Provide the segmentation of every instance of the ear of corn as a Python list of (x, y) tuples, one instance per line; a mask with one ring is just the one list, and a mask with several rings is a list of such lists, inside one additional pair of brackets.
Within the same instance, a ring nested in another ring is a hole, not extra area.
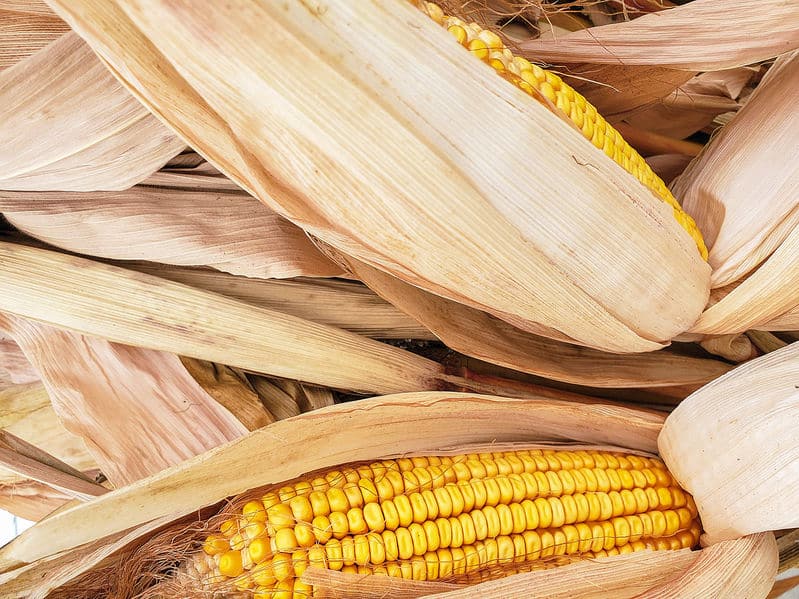
[(409, 579), (470, 582), (592, 558), (649, 549), (678, 549), (696, 546), (701, 531), (693, 498), (678, 487), (660, 460), (612, 452), (532, 450), (447, 457), (420, 457), (384, 461), (332, 470), (279, 488), (251, 500), (205, 539), (202, 550), (188, 563), (188, 571), (204, 586), (233, 585), (240, 590), (252, 589), (256, 597), (289, 597), (310, 591), (299, 579), (306, 568), (317, 567), (364, 574), (379, 574)]
[(567, 84), (556, 74), (531, 63), (523, 57), (513, 55), (496, 33), (482, 28), (475, 23), (467, 23), (455, 17), (446, 15), (439, 5), (431, 2), (419, 2), (420, 8), (437, 23), (448, 30), (457, 41), (474, 55), (488, 64), (499, 74), (530, 95), (549, 104), (551, 108), (573, 124), (594, 145), (635, 177), (658, 197), (672, 207), (674, 217), (694, 240), (703, 259), (707, 260), (708, 252), (701, 233), (692, 217), (684, 211), (664, 182), (652, 170), (640, 154), (627, 143), (619, 132), (610, 125), (585, 98)]

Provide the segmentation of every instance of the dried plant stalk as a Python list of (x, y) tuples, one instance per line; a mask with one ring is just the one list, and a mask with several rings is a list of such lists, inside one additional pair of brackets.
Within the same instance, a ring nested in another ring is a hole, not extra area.
[(125, 189), (145, 178), (185, 147), (185, 143), (165, 128), (119, 84), (81, 39), (75, 33), (67, 33), (35, 54), (0, 73), (0, 167), (0, 189), (35, 190), (64, 190), (87, 191), (101, 189)]
[(205, 265), (237, 275), (264, 278), (285, 278), (299, 276), (338, 276), (343, 271), (322, 255), (302, 231), (242, 191), (229, 192), (136, 186), (125, 191), (80, 193), (54, 192), (16, 192), (0, 191), (0, 209), (10, 223), (20, 230), (49, 244), (79, 253), (120, 260), (143, 260), (180, 265)]
[(403, 350), (343, 331), (147, 275), (51, 251), (0, 242), (0, 309), (49, 324), (117, 342), (164, 351), (329, 387), (358, 391), (385, 392), (440, 388), (442, 368), (439, 364)]
[[(687, 4), (654, 14), (646, 15), (631, 21), (596, 27), (562, 36), (553, 41), (526, 41), (519, 45), (525, 55), (550, 62), (655, 65), (692, 71), (710, 71), (747, 65), (769, 59), (799, 47), (799, 5), (781, 0), (762, 0), (755, 4), (748, 0), (695, 0)], [(725, 35), (719, 37), (719, 28), (724, 28)]]
[[(79, 3), (53, 3), (144, 102), (237, 183), (305, 229), (339, 249), (434, 293), (486, 310), (522, 328), (617, 352), (651, 351), (690, 325), (705, 301), (707, 271), (688, 236), (651, 192), (546, 108), (483, 66), (409, 3), (329, 1), (324, 11), (309, 11), (299, 2), (283, 6), (243, 1), (198, 11), (174, 3), (85, 0)], [(332, 47), (339, 53), (335, 64), (314, 59)], [(213, 29), (214, 47), (208, 47), (206, 31)], [(492, 114), (492, 119), (474, 119), (474, 114)], [(549, 175), (555, 171), (561, 176), (554, 185)], [(363, 56), (369, 56), (369, 69), (363, 69)]]

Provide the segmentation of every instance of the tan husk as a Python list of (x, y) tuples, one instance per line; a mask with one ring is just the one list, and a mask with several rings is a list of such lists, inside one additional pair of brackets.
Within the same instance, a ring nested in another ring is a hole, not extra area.
[(430, 329), (450, 348), (467, 355), (515, 370), (555, 380), (597, 387), (653, 387), (704, 383), (714, 379), (729, 370), (729, 366), (719, 361), (683, 356), (663, 350), (659, 352), (631, 356), (611, 354), (552, 340), (522, 331), (488, 314), (425, 292), (351, 258), (348, 263), (353, 272), (376, 292)]
[(33, 54), (69, 30), (68, 25), (55, 15), (42, 0), (0, 0), (0, 72)]
[(20, 479), (10, 483), (0, 483), (0, 508), (20, 518), (36, 522), (48, 515), (54, 510), (66, 504), (72, 499), (66, 494), (41, 483), (28, 479)]
[(707, 336), (699, 343), (705, 350), (712, 354), (717, 355), (736, 363), (746, 361), (751, 359), (757, 357), (758, 353), (751, 341), (747, 336), (741, 333), (734, 334)]
[[(797, 411), (799, 407), (799, 389), (796, 378), (799, 373), (799, 342), (746, 363), (700, 389), (680, 404), (668, 418), (659, 437), (660, 454), (681, 485), (693, 495), (699, 508), (708, 540), (714, 542), (761, 531), (799, 527), (799, 514), (794, 508), (799, 500), (799, 447), (795, 442)], [(707, 459), (712, 461), (712, 467), (708, 467)]]
[(242, 276), (265, 278), (285, 278), (299, 276), (338, 276), (342, 270), (324, 257), (300, 229), (242, 191), (162, 188), (139, 185), (125, 191), (111, 192), (16, 192), (0, 191), (0, 212), (18, 229), (49, 244), (82, 254), (121, 260), (141, 260), (180, 265), (204, 265)]
[(89, 451), (109, 481), (118, 486), (133, 482), (245, 434), (248, 430), (234, 415), (202, 389), (182, 365), (176, 355), (118, 344), (61, 330), (9, 315), (2, 315), (2, 321), (41, 373), (56, 411), (67, 430), (83, 438)]
[[(80, 437), (69, 432), (59, 419), (52, 407), (49, 396), (41, 383), (15, 386), (0, 390), (0, 429), (9, 432), (42, 449), (76, 469), (83, 472), (98, 469), (97, 464), (88, 451), (84, 442)], [(5, 485), (18, 482), (23, 479), (13, 473), (4, 470), (0, 472), (0, 484)]]
[(201, 289), (238, 299), (252, 305), (283, 312), (310, 321), (339, 328), (377, 339), (411, 339), (434, 340), (436, 336), (412, 318), (381, 298), (367, 287), (356, 282), (336, 280), (301, 278), (286, 280), (262, 280), (234, 276), (211, 270), (170, 266), (148, 263), (131, 263), (128, 268)]
[(748, 65), (771, 58), (799, 47), (799, 5), (781, 0), (761, 0), (756, 3), (746, 0), (695, 0), (687, 4), (654, 14), (646, 15), (631, 21), (596, 27), (561, 36), (554, 40), (523, 42), (520, 47), (524, 55), (553, 63), (567, 62), (614, 63), (661, 66), (692, 71), (710, 71)]
[(0, 330), (0, 390), (15, 385), (20, 385), (34, 382), (39, 379), (38, 373), (35, 369), (25, 357), (18, 345), (11, 339), (4, 337)]
[[(328, 1), (324, 11), (308, 11), (300, 4), (240, 2), (210, 5), (205, 12), (154, 0), (142, 3), (85, 1), (78, 3), (52, 2), (142, 100), (221, 170), (274, 209), (337, 248), (427, 290), (488, 311), (522, 328), (621, 353), (654, 350), (690, 325), (706, 300), (708, 271), (687, 234), (679, 227), (667, 206), (567, 124), (454, 44), (450, 36), (408, 3)], [(334, 47), (336, 61), (318, 60)], [(206, 31), (214, 31), (211, 47)]]
[(147, 177), (186, 145), (153, 117), (118, 83), (81, 39), (72, 32), (63, 35), (33, 55), (0, 73), (0, 182), (0, 189), (35, 190), (72, 190), (125, 189)]
[(351, 391), (390, 392), (441, 388), (439, 377), (443, 370), (439, 364), (397, 348), (332, 327), (316, 324), (282, 313), (254, 306), (219, 295), (129, 270), (47, 250), (0, 242), (0, 309), (59, 327), (121, 343), (169, 352), (250, 370)]
[[(767, 269), (775, 287), (789, 284), (782, 272), (773, 270), (766, 259), (799, 225), (799, 166), (793, 158), (799, 150), (799, 116), (793, 101), (799, 94), (799, 52), (778, 62), (772, 68), (780, 71), (762, 81), (745, 106), (711, 141), (703, 152), (674, 183), (673, 190), (682, 201), (685, 209), (697, 220), (710, 249), (709, 262), (713, 268), (712, 287), (723, 287), (741, 279), (765, 260), (761, 270)], [(772, 303), (768, 298), (749, 296), (751, 303)]]

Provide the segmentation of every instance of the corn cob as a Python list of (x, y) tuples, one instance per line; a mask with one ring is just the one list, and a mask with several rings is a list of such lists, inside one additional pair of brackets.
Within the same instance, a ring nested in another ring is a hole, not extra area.
[(310, 595), (314, 590), (299, 580), (305, 569), (313, 567), (418, 580), (440, 580), (469, 583), (501, 575), (549, 567), (562, 563), (647, 549), (677, 549), (696, 546), (701, 531), (693, 498), (679, 488), (660, 460), (615, 452), (531, 450), (441, 457), (430, 456), (390, 460), (331, 470), (251, 499), (206, 538), (201, 552), (193, 558), (189, 569), (207, 587), (230, 584), (261, 599)]
[(703, 259), (707, 260), (708, 252), (701, 233), (692, 217), (685, 212), (662, 180), (652, 170), (646, 162), (597, 111), (586, 99), (567, 84), (556, 74), (531, 63), (523, 57), (513, 55), (497, 34), (474, 23), (467, 23), (455, 17), (446, 15), (440, 6), (431, 2), (414, 2), (434, 21), (447, 29), (457, 41), (474, 55), (491, 66), (496, 72), (533, 97), (548, 102), (551, 108), (563, 118), (571, 122), (594, 146), (602, 151), (636, 178), (659, 198), (671, 206), (675, 218), (694, 240)]

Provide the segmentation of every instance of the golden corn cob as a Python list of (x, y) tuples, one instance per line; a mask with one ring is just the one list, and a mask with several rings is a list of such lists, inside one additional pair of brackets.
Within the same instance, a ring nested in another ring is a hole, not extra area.
[(315, 477), (288, 485), (246, 502), (237, 515), (222, 522), (218, 531), (208, 536), (192, 567), (205, 585), (231, 584), (240, 590), (251, 590), (256, 598), (306, 596), (313, 590), (299, 580), (306, 568), (313, 567), (422, 580), (477, 581), (487, 577), (553, 566), (553, 560), (569, 561), (648, 549), (675, 549), (696, 546), (700, 532), (696, 507), (690, 495), (679, 488), (660, 460), (632, 455), (600, 451), (534, 450), (441, 457), (436, 456), (390, 460), (332, 470)]
[(519, 88), (537, 99), (545, 98), (561, 116), (571, 121), (594, 146), (602, 151), (636, 178), (662, 200), (672, 206), (674, 217), (693, 239), (703, 259), (707, 259), (708, 253), (702, 235), (693, 219), (682, 208), (663, 181), (652, 170), (646, 162), (597, 111), (584, 97), (564, 82), (555, 74), (529, 62), (525, 58), (513, 55), (497, 34), (474, 23), (467, 23), (455, 17), (446, 15), (439, 5), (431, 2), (414, 2), (437, 23), (447, 29), (459, 43)]

